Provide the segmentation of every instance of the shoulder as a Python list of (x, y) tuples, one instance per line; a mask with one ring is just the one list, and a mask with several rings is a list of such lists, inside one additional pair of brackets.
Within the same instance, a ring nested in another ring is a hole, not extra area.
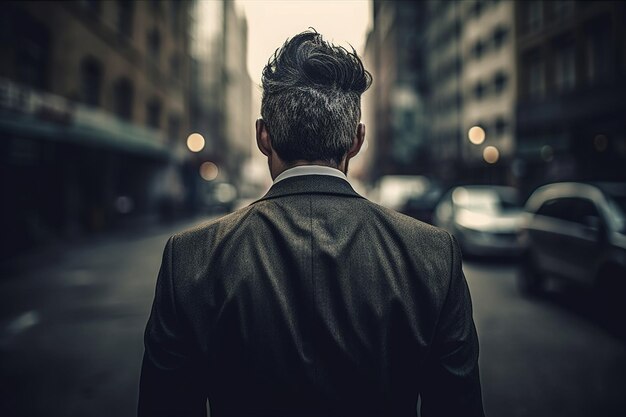
[(421, 221), (409, 216), (367, 200), (362, 200), (364, 205), (368, 208), (369, 217), (375, 219), (380, 222), (385, 226), (396, 230), (398, 234), (422, 243), (427, 244), (440, 251), (449, 252), (453, 243), (453, 237), (445, 230)]
[(209, 220), (174, 234), (170, 238), (176, 251), (185, 253), (192, 254), (200, 250), (204, 252), (212, 248), (215, 243), (238, 230), (238, 226), (254, 211), (254, 206), (248, 206), (227, 215)]
[(395, 256), (409, 261), (418, 271), (422, 271), (424, 276), (428, 276), (430, 284), (443, 290), (447, 285), (449, 279), (454, 273), (455, 265), (460, 263), (460, 251), (453, 237), (449, 232), (393, 210), (368, 201), (366, 211), (369, 215), (368, 223), (375, 222), (372, 226), (385, 247), (393, 247), (397, 249)]

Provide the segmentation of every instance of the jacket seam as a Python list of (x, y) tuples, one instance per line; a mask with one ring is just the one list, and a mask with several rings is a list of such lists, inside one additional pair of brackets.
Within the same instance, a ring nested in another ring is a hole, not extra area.
[(313, 210), (312, 197), (309, 195), (309, 212), (311, 244), (310, 245), (310, 253), (311, 265), (310, 276), (312, 292), (310, 307), (311, 308), (310, 315), (311, 324), (310, 335), (311, 341), (310, 352), (313, 365), (314, 380), (318, 382), (318, 375), (317, 362), (314, 355), (315, 349), (315, 345), (316, 329), (314, 315), (317, 298), (314, 271), (314, 251), (313, 216)]

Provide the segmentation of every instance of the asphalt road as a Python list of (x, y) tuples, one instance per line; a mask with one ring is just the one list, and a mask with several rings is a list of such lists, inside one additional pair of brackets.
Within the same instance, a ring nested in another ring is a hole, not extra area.
[[(138, 234), (110, 236), (69, 248), (51, 260), (34, 258), (20, 273), (12, 273), (0, 278), (0, 416), (117, 417), (134, 416), (142, 349), (142, 333), (148, 316), (161, 255), (167, 236), (189, 224), (146, 230)], [(621, 416), (626, 406), (626, 341), (596, 317), (587, 305), (585, 292), (553, 291), (539, 299), (528, 299), (520, 296), (515, 285), (515, 265), (507, 262), (466, 262), (464, 269), (473, 295), (475, 317), (481, 343), (481, 370), (486, 411), (489, 416), (573, 417), (578, 416)]]
[(464, 269), (473, 298), (474, 316), (481, 345), (480, 362), (485, 410), (488, 416), (502, 417), (531, 416), (562, 417), (591, 416), (623, 416), (626, 409), (626, 341), (620, 332), (594, 313), (591, 295), (585, 290), (566, 287), (553, 283), (542, 297), (529, 299), (520, 295), (515, 282), (516, 269), (515, 264), (479, 262), (465, 262)]

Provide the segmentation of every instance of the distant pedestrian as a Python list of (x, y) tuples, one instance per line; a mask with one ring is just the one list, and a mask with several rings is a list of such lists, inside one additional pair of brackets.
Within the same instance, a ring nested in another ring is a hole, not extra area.
[(255, 123), (258, 147), (267, 158), (274, 184), (265, 196), (249, 206), (224, 217), (172, 236), (165, 247), (152, 311), (145, 333), (145, 351), (140, 387), (139, 416), (204, 416), (208, 397), (212, 416), (416, 416), (420, 396), (422, 416), (483, 416), (478, 366), (478, 341), (473, 320), (470, 296), (461, 266), (461, 256), (457, 243), (448, 233), (368, 201), (353, 190), (346, 178), (350, 160), (359, 152), (365, 137), (365, 126), (360, 123), (360, 96), (372, 82), (356, 52), (326, 43), (318, 33), (310, 30), (295, 36), (276, 52), (263, 71), (262, 118)]

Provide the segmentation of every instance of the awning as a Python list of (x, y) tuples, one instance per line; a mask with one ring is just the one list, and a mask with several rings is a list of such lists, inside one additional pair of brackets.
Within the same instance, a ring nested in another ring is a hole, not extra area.
[(0, 137), (9, 135), (34, 139), (73, 143), (81, 146), (98, 147), (141, 155), (154, 158), (173, 158), (174, 151), (167, 143), (163, 134), (157, 130), (126, 122), (98, 108), (93, 108), (73, 102), (62, 97), (26, 88), (6, 79), (0, 79)]

